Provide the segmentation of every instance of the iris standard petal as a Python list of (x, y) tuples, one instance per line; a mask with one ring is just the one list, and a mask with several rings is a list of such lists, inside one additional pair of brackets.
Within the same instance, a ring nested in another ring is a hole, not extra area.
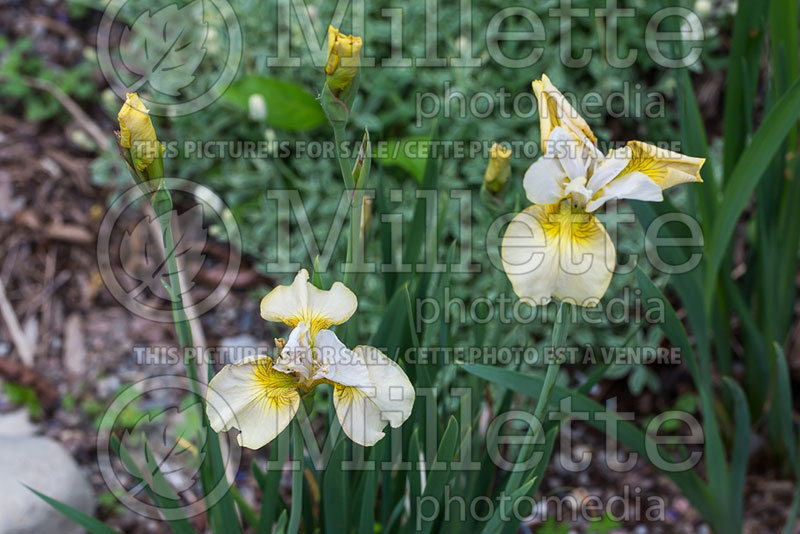
[(292, 284), (287, 286), (283, 285), (276, 287), (261, 300), (261, 316), (267, 321), (282, 322), (295, 328), (300, 322), (306, 322), (313, 334), (322, 329), (345, 322), (353, 315), (357, 308), (357, 299), (351, 290), (339, 282), (335, 282), (329, 290), (320, 290), (308, 281), (308, 272), (303, 268), (297, 274)]
[(609, 155), (602, 159), (594, 169), (592, 174), (587, 183), (587, 188), (595, 193), (604, 187), (616, 177), (619, 176), (630, 162), (632, 153), (629, 147), (623, 147), (616, 150), (612, 150)]
[(557, 127), (553, 129), (547, 143), (546, 155), (556, 157), (564, 172), (570, 180), (576, 180), (586, 177), (587, 171), (593, 160), (585, 155), (583, 148), (583, 144), (571, 133), (561, 127)]
[(561, 166), (554, 157), (547, 155), (543, 155), (529, 167), (524, 176), (523, 185), (526, 195), (529, 201), (535, 204), (548, 204), (557, 202), (564, 197), (564, 186), (568, 179), (566, 174)]
[(284, 373), (296, 373), (304, 379), (309, 379), (313, 372), (314, 364), (314, 356), (312, 346), (312, 337), (308, 324), (304, 322), (300, 322), (291, 332), (288, 339), (284, 345), (277, 360), (274, 365), (274, 370)]
[(542, 79), (532, 82), (532, 87), (537, 98), (540, 120), (541, 142), (544, 147), (554, 127), (562, 126), (572, 131), (581, 137), (585, 137), (590, 143), (595, 144), (597, 140), (587, 123), (577, 112), (557, 88), (551, 82), (547, 75), (543, 74)]

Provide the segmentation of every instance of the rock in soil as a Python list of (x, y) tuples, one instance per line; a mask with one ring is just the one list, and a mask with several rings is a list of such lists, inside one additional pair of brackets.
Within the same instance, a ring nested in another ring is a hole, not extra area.
[(0, 486), (3, 490), (3, 496), (0, 500), (0, 534), (41, 534), (45, 533), (78, 534), (84, 531), (51, 507), (28, 489), (25, 485), (91, 515), (94, 509), (94, 497), (90, 486), (83, 473), (71, 456), (53, 439), (42, 437), (5, 437), (0, 437)]

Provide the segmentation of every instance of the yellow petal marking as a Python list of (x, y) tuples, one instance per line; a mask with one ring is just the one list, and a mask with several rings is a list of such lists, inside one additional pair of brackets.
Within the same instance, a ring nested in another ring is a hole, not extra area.
[(663, 189), (686, 182), (702, 182), (700, 171), (706, 159), (688, 156), (639, 141), (631, 141), (626, 144), (631, 150), (631, 160), (621, 174), (637, 171), (644, 173)]
[(270, 358), (266, 358), (258, 361), (255, 365), (254, 372), (257, 381), (263, 390), (263, 399), (267, 401), (275, 407), (278, 408), (290, 405), (299, 397), (297, 390), (298, 383), (292, 375), (271, 369), (274, 361)]

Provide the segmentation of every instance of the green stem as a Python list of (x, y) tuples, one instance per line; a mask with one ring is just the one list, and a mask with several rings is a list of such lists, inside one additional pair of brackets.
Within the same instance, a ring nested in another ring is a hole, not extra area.
[[(356, 254), (361, 255), (362, 238), (361, 233), (362, 200), (363, 194), (359, 193), (358, 189), (352, 190), (351, 209), (349, 227), (349, 235), (346, 261), (348, 265), (361, 264), (364, 259), (359, 257), (355, 262)], [(352, 287), (355, 274), (354, 270), (352, 267), (344, 271), (343, 284), (353, 290), (356, 289)]]
[(292, 456), (293, 462), (298, 462), (296, 468), (292, 474), (292, 487), (289, 524), (288, 523), (287, 534), (298, 534), (303, 506), (303, 442), (300, 424), (296, 417), (292, 426), (292, 441), (293, 445)]
[[(540, 424), (534, 427), (532, 435), (530, 434), (521, 448), (517, 457), (517, 464), (522, 464), (531, 453), (534, 445), (542, 436), (547, 417), (550, 411), (549, 406), (558, 373), (561, 365), (560, 357), (555, 351), (562, 348), (565, 344), (571, 323), (571, 304), (561, 302), (558, 306), (556, 321), (552, 334), (552, 344), (555, 361), (548, 364), (543, 385), (539, 395), (534, 413), (534, 417)], [(510, 494), (520, 487), (524, 475), (534, 470), (536, 466), (529, 470), (520, 469), (512, 471), (505, 489), (506, 494)]]
[[(362, 201), (363, 194), (357, 186), (353, 174), (353, 166), (350, 158), (346, 155), (343, 144), (346, 140), (345, 123), (337, 121), (330, 121), (334, 131), (334, 136), (336, 147), (336, 155), (345, 188), (350, 198), (350, 210), (349, 233), (347, 244), (346, 263), (349, 267), (344, 270), (342, 278), (343, 285), (358, 293), (355, 283), (355, 272), (353, 265), (363, 263), (363, 257), (356, 258), (356, 254), (361, 254), (362, 246), (362, 238), (360, 229), (361, 223)], [(343, 337), (346, 342), (351, 342), (352, 328), (347, 325), (342, 325)]]
[(346, 135), (345, 124), (336, 122), (331, 122), (334, 132), (334, 137), (336, 148), (335, 152), (346, 190), (351, 191), (354, 189), (354, 182), (352, 174), (352, 167), (350, 159), (347, 155), (345, 149)]
[[(190, 324), (183, 305), (182, 292), (175, 250), (174, 239), (171, 226), (173, 207), (171, 196), (168, 190), (161, 188), (153, 195), (152, 204), (161, 228), (169, 278), (169, 291), (172, 303), (174, 322), (179, 343), (183, 349), (193, 348), (193, 337)], [(185, 351), (185, 360), (186, 372), (191, 381), (192, 393), (202, 399), (199, 387), (194, 351)], [(200, 408), (202, 412), (202, 402)]]
[[(173, 208), (172, 198), (166, 187), (161, 187), (152, 196), (151, 203), (161, 228), (169, 279), (168, 289), (172, 304), (174, 321), (179, 344), (183, 350), (186, 373), (190, 381), (191, 394), (196, 400), (197, 409), (202, 428), (209, 437), (209, 454), (200, 465), (201, 484), (207, 493), (225, 474), (218, 442), (213, 442), (218, 438), (216, 434), (207, 432), (209, 425), (197, 370), (192, 331), (183, 303), (181, 285), (171, 224)], [(209, 518), (212, 532), (242, 532), (235, 511), (232, 497), (228, 495), (209, 509)]]

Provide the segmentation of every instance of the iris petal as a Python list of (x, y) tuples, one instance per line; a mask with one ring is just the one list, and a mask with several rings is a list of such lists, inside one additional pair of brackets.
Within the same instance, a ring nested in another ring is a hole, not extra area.
[(303, 268), (297, 274), (292, 284), (287, 286), (283, 285), (276, 287), (261, 300), (261, 316), (267, 321), (282, 322), (292, 327), (296, 326), (302, 322), (307, 323), (313, 335), (320, 330), (347, 321), (357, 309), (357, 299), (353, 292), (341, 283), (336, 281), (329, 290), (321, 290), (308, 282), (308, 272)]
[(237, 440), (241, 446), (253, 449), (259, 448), (274, 439), (287, 426), (298, 410), (301, 399), (296, 388), (297, 384), (293, 376), (273, 369), (273, 360), (267, 356), (257, 356), (224, 367), (209, 383), (206, 399), (209, 422), (214, 431), (223, 432), (235, 428), (241, 430)]
[(545, 304), (552, 298), (569, 301), (585, 306), (595, 306), (608, 288), (615, 266), (615, 249), (603, 225), (594, 217), (578, 208), (572, 208), (568, 201), (554, 204), (531, 206), (517, 215), (508, 226), (501, 245), (501, 256), (504, 269), (516, 294), (533, 305)]
[(402, 368), (376, 348), (368, 346), (358, 346), (352, 351), (353, 359), (349, 364), (353, 372), (347, 375), (362, 377), (355, 381), (352, 377), (343, 384), (336, 384), (334, 395), (334, 404), (339, 421), (345, 432), (352, 441), (365, 446), (372, 446), (384, 437), (383, 429), (388, 422), (392, 427), (398, 427), (410, 416), (415, 398), (414, 388)]

